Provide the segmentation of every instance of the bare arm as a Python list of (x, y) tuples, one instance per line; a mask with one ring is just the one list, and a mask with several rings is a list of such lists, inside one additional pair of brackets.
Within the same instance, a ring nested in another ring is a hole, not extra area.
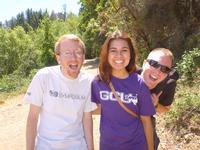
[(88, 148), (88, 150), (94, 150), (93, 135), (93, 128), (92, 113), (90, 112), (84, 112), (83, 117), (83, 124), (84, 130), (86, 141)]
[(158, 103), (156, 107), (157, 108), (155, 108), (157, 113), (165, 113), (169, 111), (171, 107), (170, 106), (172, 105), (168, 106), (164, 106)]
[(35, 140), (37, 133), (37, 127), (38, 119), (40, 111), (40, 107), (30, 104), (29, 114), (28, 115), (26, 129), (26, 150), (34, 150), (35, 144)]
[(168, 106), (164, 106), (159, 103), (159, 96), (163, 93), (161, 92), (157, 94), (153, 94), (151, 95), (153, 103), (155, 107), (157, 113), (165, 113), (169, 111), (170, 109), (170, 105)]
[(153, 135), (153, 128), (151, 118), (150, 116), (141, 116), (141, 120), (143, 124), (145, 134), (148, 148), (148, 150), (154, 150), (154, 146)]

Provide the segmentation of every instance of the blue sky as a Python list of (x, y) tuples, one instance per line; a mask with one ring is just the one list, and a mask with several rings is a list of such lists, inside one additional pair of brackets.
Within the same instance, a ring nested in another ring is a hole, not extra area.
[(53, 10), (55, 11), (53, 12), (63, 12), (63, 5), (66, 4), (66, 11), (69, 12), (71, 11), (72, 12), (76, 14), (78, 14), (78, 12), (80, 7), (79, 3), (78, 5), (79, 0), (0, 0), (0, 21), (3, 22), (6, 20), (10, 20), (12, 17), (16, 17), (17, 14), (23, 12), (25, 12), (28, 8), (32, 8), (35, 11), (40, 9), (41, 8), (43, 10), (47, 9), (49, 13), (50, 12)]

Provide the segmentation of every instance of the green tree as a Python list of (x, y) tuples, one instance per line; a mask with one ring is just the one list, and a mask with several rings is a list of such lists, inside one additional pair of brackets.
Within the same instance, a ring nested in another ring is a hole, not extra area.
[(16, 26), (22, 26), (23, 27), (25, 23), (25, 19), (23, 11), (22, 13), (19, 13), (16, 18)]
[(102, 11), (100, 10), (103, 9), (106, 3), (106, 0), (97, 0), (99, 1), (93, 0), (88, 1), (86, 0), (81, 0), (80, 17), (79, 32), (81, 33), (87, 48), (86, 58), (93, 58), (98, 56), (99, 50), (102, 43), (105, 39), (105, 35), (103, 34), (101, 34), (101, 30), (99, 20), (97, 20), (98, 15), (98, 11)]
[[(80, 28), (83, 34), (88, 46), (91, 50), (90, 54), (92, 54), (92, 47), (97, 44), (98, 46), (98, 39), (95, 38), (98, 32), (101, 35), (106, 35), (110, 31), (117, 29), (121, 29), (130, 33), (136, 40), (139, 48), (140, 60), (143, 60), (149, 52), (151, 50), (156, 47), (165, 47), (171, 49), (175, 55), (176, 58), (180, 58), (185, 50), (190, 49), (194, 47), (198, 47), (199, 43), (199, 33), (200, 29), (199, 25), (200, 21), (200, 14), (199, 16), (200, 5), (199, 0), (178, 0), (174, 1), (168, 0), (163, 1), (157, 0), (152, 1), (138, 0), (110, 0), (106, 1), (100, 0), (95, 2), (91, 0), (89, 1), (81, 0), (82, 5), (80, 14), (81, 18), (81, 23)], [(93, 27), (93, 30), (87, 27)]]
[(48, 66), (56, 64), (56, 62), (54, 58), (54, 48), (55, 38), (53, 34), (52, 27), (52, 21), (50, 20), (48, 16), (41, 21), (40, 28), (39, 28), (36, 33), (37, 34), (36, 43), (38, 44), (37, 47), (40, 54), (39, 61), (41, 66)]
[(198, 69), (200, 66), (200, 49), (198, 48), (194, 48), (194, 49), (189, 51), (185, 51), (183, 55), (182, 56), (182, 57), (177, 64), (177, 68), (179, 72), (184, 80), (185, 83), (193, 83), (194, 79), (199, 78), (199, 73), (200, 73)]
[[(198, 40), (198, 36), (193, 36), (192, 35), (196, 35), (199, 31), (200, 27), (199, 28), (200, 18), (199, 11), (200, 9), (199, 0), (195, 1), (196, 0), (178, 0), (174, 1), (168, 0), (163, 1), (157, 0), (152, 1), (138, 0), (119, 0), (120, 5), (119, 9), (116, 9), (115, 13), (120, 15), (118, 18), (121, 16), (121, 24), (124, 26), (123, 29), (128, 29), (128, 31), (134, 35), (136, 39), (139, 44), (139, 49), (145, 49), (148, 51), (156, 47), (164, 47), (168, 48), (172, 50), (176, 57), (180, 58), (180, 57), (186, 49), (190, 49), (197, 46), (196, 44)], [(189, 40), (191, 36), (192, 36), (193, 38), (192, 40)], [(112, 17), (112, 13), (107, 13), (111, 14)], [(190, 43), (186, 42), (190, 41)]]
[[(1, 29), (0, 32), (0, 63), (1, 67), (0, 72), (1, 77), (3, 75), (11, 74), (18, 70), (18, 73), (25, 75), (29, 74), (29, 73), (33, 66), (37, 65), (36, 64), (34, 61), (36, 56), (34, 51), (31, 37), (27, 34), (26, 33), (22, 27), (18, 26), (12, 30), (10, 29)], [(26, 63), (26, 67), (20, 67), (25, 63)]]

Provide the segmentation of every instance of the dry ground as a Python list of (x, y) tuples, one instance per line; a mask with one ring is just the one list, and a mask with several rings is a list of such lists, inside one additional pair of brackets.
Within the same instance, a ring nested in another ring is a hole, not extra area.
[[(7, 100), (5, 104), (0, 105), (0, 150), (24, 150), (25, 148), (25, 133), (26, 119), (28, 111), (28, 105), (23, 104), (22, 100), (23, 98), (23, 94)], [(176, 141), (177, 137), (173, 136), (170, 131), (164, 129), (164, 120), (162, 120), (162, 117), (158, 117), (159, 124), (158, 124), (160, 139), (161, 137), (161, 143), (159, 149), (160, 150), (199, 150), (200, 148), (199, 137), (196, 137), (192, 135), (186, 135), (191, 137), (191, 139), (190, 143), (183, 141), (178, 142)], [(98, 150), (99, 130), (99, 116), (93, 116), (94, 124), (94, 134), (95, 150)], [(97, 73), (96, 64), (97, 60), (92, 60), (94, 61), (87, 61), (86, 64), (83, 69), (90, 73), (95, 74)]]

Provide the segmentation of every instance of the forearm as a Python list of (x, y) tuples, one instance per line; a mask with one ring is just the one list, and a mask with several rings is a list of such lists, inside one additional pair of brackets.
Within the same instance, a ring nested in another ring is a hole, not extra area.
[(30, 117), (29, 116), (27, 120), (26, 133), (26, 150), (34, 150), (35, 144), (35, 140), (37, 133), (37, 121)]
[(170, 110), (170, 106), (164, 106), (158, 103), (156, 107), (155, 108), (157, 113), (165, 113), (169, 111)]
[(153, 128), (151, 120), (151, 118), (146, 116), (141, 116), (141, 118), (143, 125), (146, 139), (148, 148), (148, 150), (154, 150), (154, 146), (153, 135)]
[(88, 146), (88, 150), (94, 150), (93, 135), (93, 128), (92, 113), (90, 112), (85, 112), (83, 116), (83, 122), (84, 132), (86, 140), (87, 146)]
[[(157, 94), (153, 94), (151, 95), (152, 97), (152, 101), (156, 110), (157, 113), (165, 113), (169, 111), (170, 109), (170, 105), (166, 106), (163, 105), (158, 102), (162, 100), (158, 98), (161, 97), (159, 96), (163, 93), (161, 90), (161, 92)], [(173, 97), (165, 97), (168, 99), (165, 99), (167, 102), (172, 101)], [(163, 98), (162, 101), (164, 100)]]
[(40, 107), (35, 106), (31, 104), (30, 107), (30, 108), (27, 120), (26, 131), (26, 150), (34, 150), (35, 146), (35, 140), (37, 133), (37, 127), (38, 119), (40, 111)]

